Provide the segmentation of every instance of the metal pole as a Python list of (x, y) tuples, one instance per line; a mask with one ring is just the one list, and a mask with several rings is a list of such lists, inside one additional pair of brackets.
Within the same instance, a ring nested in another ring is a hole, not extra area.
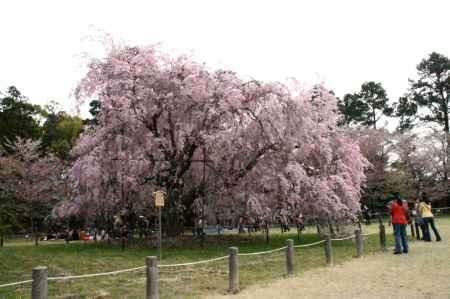
[(159, 207), (158, 210), (159, 210), (159, 214), (158, 219), (159, 217), (159, 238), (158, 242), (159, 250), (159, 259), (161, 262), (162, 258), (162, 229), (161, 212), (161, 207)]

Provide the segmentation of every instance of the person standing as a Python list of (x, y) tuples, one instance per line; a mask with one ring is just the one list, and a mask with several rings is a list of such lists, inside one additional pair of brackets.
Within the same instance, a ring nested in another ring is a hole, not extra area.
[[(395, 241), (395, 245), (394, 254), (399, 254), (403, 253), (407, 254), (409, 250), (406, 235), (406, 224), (408, 223), (407, 219), (406, 210), (403, 202), (398, 191), (394, 195), (394, 199), (390, 207), (392, 223), (394, 229)], [(401, 250), (403, 246), (403, 251)]]
[(429, 226), (430, 226), (434, 233), (436, 238), (436, 241), (440, 241), (442, 240), (440, 235), (438, 231), (435, 226), (434, 219), (434, 215), (432, 214), (430, 201), (426, 193), (424, 191), (422, 194), (422, 200), (420, 204), (420, 213), (424, 221), (424, 240), (430, 242), (431, 240), (431, 235), (429, 230)]
[[(424, 240), (424, 221), (421, 215), (420, 210), (420, 198), (417, 198), (415, 204), (413, 214), (414, 212), (414, 223), (416, 234), (418, 240)], [(422, 234), (422, 238), (421, 236)]]

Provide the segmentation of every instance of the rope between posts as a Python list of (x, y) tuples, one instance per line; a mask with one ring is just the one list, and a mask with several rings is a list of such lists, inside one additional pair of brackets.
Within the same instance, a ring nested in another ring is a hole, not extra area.
[(332, 241), (339, 241), (352, 239), (356, 236), (354, 235), (351, 236), (343, 238), (333, 239), (329, 239)]
[(216, 261), (228, 258), (228, 256), (221, 256), (223, 257), (214, 258), (212, 259), (199, 261), (187, 263), (173, 264), (158, 265), (158, 267), (162, 268), (169, 267), (174, 267), (187, 266), (199, 264), (206, 263), (214, 261)]
[(83, 278), (87, 278), (100, 276), (113, 275), (128, 272), (145, 269), (146, 267), (147, 266), (143, 266), (139, 267), (121, 270), (109, 272), (98, 273), (92, 274), (78, 275), (72, 276), (68, 276), (52, 277), (48, 278), (49, 281), (62, 280), (74, 279)]
[(318, 241), (313, 243), (308, 244), (298, 245), (292, 246), (295, 248), (307, 247), (317, 245), (325, 242), (325, 240), (320, 240), (322, 241)]
[(287, 246), (283, 246), (285, 247), (282, 247), (275, 249), (267, 251), (251, 253), (241, 253), (237, 255), (239, 256), (249, 256), (256, 255), (267, 254), (283, 250), (287, 248)]
[[(48, 278), (48, 281), (65, 280), (71, 279), (86, 278), (102, 276), (112, 275), (145, 269), (148, 266), (137, 267), (109, 272), (69, 276), (52, 277)], [(221, 260), (228, 258), (228, 256), (223, 256), (216, 258), (187, 263), (172, 264), (158, 265), (159, 268), (177, 267), (194, 265), (206, 263)], [(283, 250), (287, 248), (287, 246), (282, 247), (271, 250), (261, 252), (247, 253), (239, 253), (238, 256), (249, 256), (265, 254), (273, 253), (279, 251)], [(27, 280), (23, 281), (5, 284), (0, 285), (0, 288), (5, 287), (19, 285), (29, 283), (34, 280)], [(293, 246), (294, 248), (307, 247), (317, 245), (326, 241), (322, 240), (313, 243)], [(354, 236), (338, 239), (331, 239), (332, 241), (336, 241), (352, 239)], [(371, 234), (362, 234), (366, 236)], [(373, 234), (377, 233), (372, 233)]]
[(450, 209), (450, 207), (444, 207), (440, 208), (432, 208), (432, 210), (445, 210)]
[(360, 234), (363, 236), (367, 236), (379, 234), (379, 232), (376, 232), (372, 233)]
[(0, 289), (2, 287), (12, 286), (19, 285), (32, 282), (32, 280), (27, 280), (25, 281), (16, 282), (12, 283), (4, 284), (0, 285)]

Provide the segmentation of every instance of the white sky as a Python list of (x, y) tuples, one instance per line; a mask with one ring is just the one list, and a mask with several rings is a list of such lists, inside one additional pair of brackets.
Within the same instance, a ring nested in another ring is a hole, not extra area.
[(70, 92), (83, 75), (82, 61), (79, 54), (84, 51), (98, 54), (98, 48), (91, 42), (87, 42), (85, 37), (94, 34), (100, 29), (118, 38), (142, 44), (162, 42), (165, 50), (186, 53), (194, 52), (197, 61), (206, 63), (213, 68), (219, 67), (232, 69), (244, 76), (250, 76), (257, 79), (283, 81), (289, 77), (294, 77), (308, 84), (324, 81), (327, 87), (336, 91), (337, 95), (358, 91), (363, 82), (372, 80), (381, 82), (393, 100), (404, 94), (408, 86), (408, 79), (416, 76), (415, 66), (433, 50), (450, 57), (450, 0), (404, 1), (400, 0), (382, 1), (347, 0), (313, 1), (248, 1), (218, 0), (162, 1), (43, 1), (0, 0), (0, 90), (4, 91), (7, 86), (14, 85), (35, 103), (44, 104), (52, 100), (59, 101), (66, 110), (71, 106)]

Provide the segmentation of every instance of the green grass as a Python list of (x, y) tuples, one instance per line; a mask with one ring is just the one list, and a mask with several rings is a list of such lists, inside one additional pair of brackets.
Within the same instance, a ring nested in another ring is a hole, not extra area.
[[(90, 242), (72, 242), (68, 245), (48, 242), (38, 247), (30, 246), (30, 242), (13, 241), (15, 242), (6, 242), (6, 246), (0, 249), (0, 284), (30, 279), (32, 268), (38, 265), (48, 265), (49, 277), (104, 272), (142, 266), (146, 256), (157, 255), (157, 250), (152, 248), (131, 247), (122, 252), (119, 246), (109, 246), (105, 244)], [(281, 234), (278, 229), (271, 231), (270, 245), (266, 243), (262, 233), (242, 236), (239, 240), (236, 236), (224, 236), (222, 241), (218, 242), (212, 236), (205, 248), (200, 248), (197, 242), (190, 242), (181, 248), (163, 248), (163, 263), (168, 264), (201, 260), (226, 255), (230, 246), (237, 246), (240, 253), (262, 251), (285, 246), (285, 239), (294, 239), (296, 244), (307, 244), (320, 240), (314, 229), (309, 228), (298, 243), (296, 232)], [(160, 270), (160, 284), (161, 298), (198, 298), (210, 293), (225, 293), (228, 286), (228, 259), (210, 263), (178, 268), (164, 268)], [(49, 281), (49, 298), (143, 298), (145, 293), (145, 270), (118, 275), (62, 281)], [(285, 262), (284, 251), (266, 255), (240, 257), (240, 281), (241, 289), (256, 283), (263, 283), (285, 276)], [(296, 270), (299, 275), (311, 268), (325, 266), (325, 262), (323, 244), (311, 247), (295, 249), (296, 259)], [(345, 262), (356, 255), (354, 243), (350, 240), (346, 241), (333, 242), (334, 260), (336, 264)], [(31, 284), (14, 287), (0, 288), (0, 298), (10, 299), (15, 298), (29, 298), (31, 291)], [(378, 235), (372, 235), (365, 242), (365, 254), (380, 250)], [(386, 226), (388, 245), (392, 245), (392, 234), (390, 228)], [(364, 228), (367, 232), (377, 232), (377, 224)]]

